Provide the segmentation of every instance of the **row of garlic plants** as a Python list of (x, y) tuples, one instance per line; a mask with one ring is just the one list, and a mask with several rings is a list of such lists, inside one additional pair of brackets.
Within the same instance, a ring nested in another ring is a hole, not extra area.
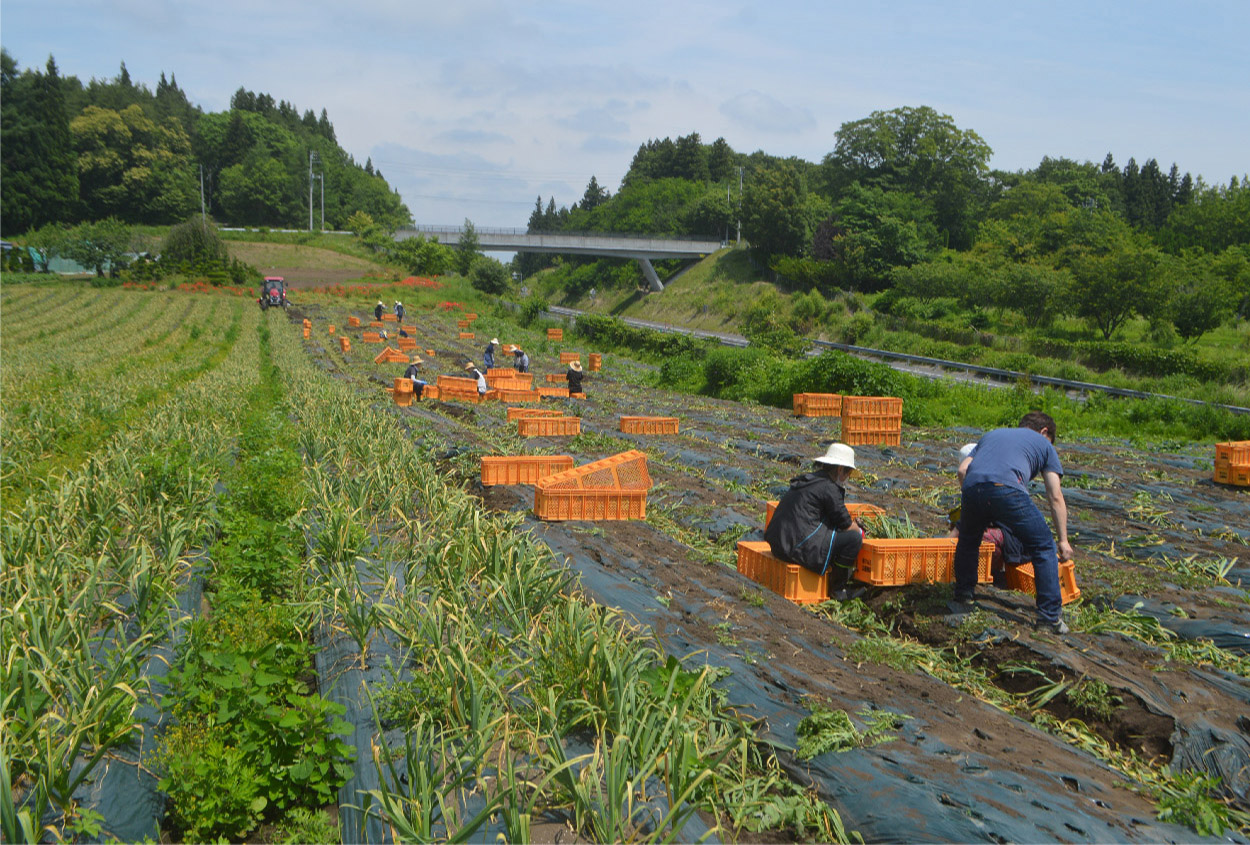
[(385, 647), (388, 682), (366, 690), (376, 718), (375, 757), (381, 787), (362, 793), (348, 811), (382, 821), (398, 840), (462, 840), (490, 825), (509, 841), (529, 841), (535, 821), (557, 818), (594, 841), (663, 841), (697, 836), (696, 812), (735, 831), (787, 830), (800, 837), (842, 842), (848, 837), (836, 812), (793, 783), (744, 718), (731, 711), (714, 684), (724, 669), (679, 663), (618, 611), (589, 602), (547, 549), (521, 528), (519, 515), (485, 515), (479, 501), (449, 481), (436, 459), (455, 443), (428, 420), (405, 416), (408, 433), (375, 391), (366, 397), (311, 365), (290, 328), (273, 353), (282, 370), (309, 494), (310, 576), (321, 593), (322, 624), (354, 642), (358, 661), (368, 665)]
[[(100, 442), (139, 419), (147, 410), (212, 368), (228, 353), (238, 334), (242, 311), (241, 302), (228, 307), (210, 297), (200, 297), (190, 311), (167, 299), (148, 319), (107, 341), (96, 344), (80, 360), (57, 351), (53, 342), (11, 343), (16, 364), (31, 360), (44, 362), (42, 375), (5, 383), (0, 478), (5, 487), (4, 503), (10, 507), (38, 480), (75, 465)], [(141, 340), (137, 350), (131, 337), (155, 340), (145, 348)], [(114, 293), (117, 299), (129, 299), (133, 294)], [(171, 325), (170, 315), (182, 319)], [(7, 364), (9, 339), (5, 338)]]
[(260, 379), (250, 392), (237, 398), (245, 409), (240, 424), (234, 463), (224, 475), (218, 498), (219, 535), (208, 551), (201, 616), (192, 622), (170, 674), (170, 690), (161, 703), (172, 724), (151, 762), (169, 799), (168, 834), (185, 841), (242, 840), (263, 823), (273, 824), (288, 841), (326, 841), (329, 818), (319, 812), (346, 779), (354, 750), (337, 736), (348, 728), (339, 718), (344, 708), (323, 699), (308, 683), (314, 669), (310, 631), (317, 599), (304, 575), (303, 537), (298, 517), (305, 501), (301, 460), (290, 441), (280, 381), (270, 359), (271, 327), (285, 320), (273, 313), (259, 325)]
[(153, 301), (119, 296), (117, 291), (109, 290), (96, 295), (72, 299), (53, 305), (12, 327), (12, 341), (23, 343), (34, 341), (56, 341), (65, 349), (73, 348), (80, 344), (107, 339), (111, 333), (135, 319), (146, 310), (155, 310)]
[(19, 506), (5, 513), (0, 530), (0, 757), (0, 838), (8, 842), (34, 842), (48, 838), (98, 837), (103, 819), (74, 796), (104, 758), (143, 738), (136, 711), (152, 694), (144, 669), (154, 648), (166, 642), (181, 619), (176, 597), (191, 575), (190, 557), (216, 534), (214, 485), (229, 462), (239, 414), (237, 399), (257, 382), (259, 348), (254, 329), (258, 316), (250, 310), (239, 317), (244, 328), (228, 354), (104, 442), (78, 466), (33, 489)]

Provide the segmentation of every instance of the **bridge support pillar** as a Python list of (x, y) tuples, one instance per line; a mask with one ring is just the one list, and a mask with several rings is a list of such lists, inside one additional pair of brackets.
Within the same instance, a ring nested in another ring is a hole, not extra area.
[(649, 259), (647, 258), (637, 258), (636, 260), (648, 282), (652, 291), (657, 292), (663, 291), (664, 287)]

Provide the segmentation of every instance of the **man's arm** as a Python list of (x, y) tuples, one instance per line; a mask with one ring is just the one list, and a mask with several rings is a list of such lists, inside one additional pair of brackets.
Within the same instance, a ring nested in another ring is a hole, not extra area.
[(957, 472), (958, 477), (961, 487), (963, 486), (967, 471), (972, 461), (972, 457), (970, 456), (964, 458), (959, 465)]
[(1067, 561), (1073, 558), (1072, 548), (1068, 540), (1067, 527), (1067, 513), (1066, 502), (1061, 489), (1061, 478), (1059, 474), (1052, 471), (1045, 471), (1042, 476), (1057, 536), (1058, 557), (1060, 561)]

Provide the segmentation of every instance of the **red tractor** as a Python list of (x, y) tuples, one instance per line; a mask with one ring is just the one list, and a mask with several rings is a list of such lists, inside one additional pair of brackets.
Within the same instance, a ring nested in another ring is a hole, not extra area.
[(262, 291), (258, 302), (262, 310), (272, 307), (287, 307), (289, 303), (286, 294), (284, 277), (265, 277), (262, 286)]

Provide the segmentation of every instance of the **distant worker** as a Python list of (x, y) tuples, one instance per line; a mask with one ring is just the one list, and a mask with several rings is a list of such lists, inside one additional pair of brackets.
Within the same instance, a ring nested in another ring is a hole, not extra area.
[(424, 387), (428, 385), (428, 382), (419, 378), (421, 371), (420, 365), (424, 363), (423, 359), (418, 356), (413, 356), (412, 362), (408, 366), (405, 371), (403, 377), (411, 380), (413, 385), (413, 393), (417, 399), (421, 399)]
[(382, 315), (384, 310), (384, 306), (383, 301), (379, 300), (376, 305), (374, 311), (375, 321), (381, 321)]
[(401, 301), (395, 301), (394, 306), (394, 312), (398, 321), (402, 324), (405, 314), (405, 309)]
[(849, 445), (835, 442), (829, 446), (825, 454), (815, 458), (813, 470), (791, 479), (789, 489), (781, 499), (765, 531), (765, 537), (774, 556), (782, 560), (828, 576), (829, 596), (844, 600), (862, 594), (864, 589), (848, 590), (847, 586), (863, 542), (864, 530), (846, 509), (844, 483), (855, 471), (855, 452)]
[[(1007, 529), (994, 523), (989, 523), (983, 535), (983, 542), (993, 543), (994, 547), (990, 568), (994, 586), (1007, 589), (1006, 569), (1009, 565), (1013, 567), (1028, 562), (1023, 553), (1023, 547), (1018, 538)], [(961, 487), (968, 467), (963, 466), (963, 459), (970, 457), (976, 446), (975, 442), (961, 446), (959, 463), (962, 470), (958, 474)], [(950, 537), (957, 538), (959, 534), (958, 525), (962, 508), (956, 507), (949, 513)]]
[(514, 349), (515, 362), (514, 363), (515, 368), (518, 373), (528, 373), (530, 364), (529, 356), (519, 347)]
[(569, 368), (567, 374), (568, 389), (570, 394), (577, 393), (584, 393), (583, 388), (583, 381), (584, 375), (582, 366), (579, 361), (574, 361), (569, 364)]
[(488, 369), (495, 367), (495, 356), (494, 352), (496, 345), (500, 343), (497, 338), (492, 338), (488, 344), (484, 351), (484, 366)]
[(476, 379), (477, 389), (480, 396), (485, 396), (489, 389), (486, 377), (482, 371), (477, 368), (471, 361), (465, 365), (465, 370), (469, 372), (469, 377)]
[[(1054, 445), (1056, 426), (1052, 417), (1039, 411), (1023, 415), (1018, 427), (992, 430), (983, 435), (970, 455), (962, 459), (958, 473), (963, 477), (957, 542), (954, 560), (955, 586), (949, 609), (958, 616), (974, 610), (979, 548), (987, 527), (994, 523), (1019, 537), (1025, 559), (1031, 560), (1034, 568), (1037, 616), (1035, 627), (1066, 635), (1068, 628), (1062, 618), (1062, 601), (1057, 562), (1071, 560), (1074, 554), (1068, 540), (1066, 503), (1061, 489), (1062, 467)], [(1057, 544), (1040, 510), (1033, 502), (1026, 485), (1041, 474), (1058, 539)]]

